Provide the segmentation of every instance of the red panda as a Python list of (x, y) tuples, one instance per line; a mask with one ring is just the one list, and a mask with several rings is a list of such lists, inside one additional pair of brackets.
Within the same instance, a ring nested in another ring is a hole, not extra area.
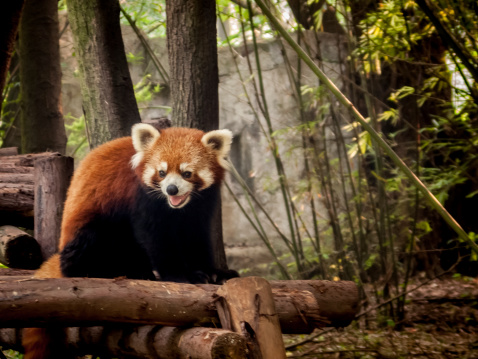
[[(227, 279), (239, 276), (234, 270), (220, 270), (215, 265), (211, 246), (210, 227), (219, 193), (218, 189), (224, 177), (233, 134), (227, 130), (218, 130), (205, 133), (199, 130), (184, 128), (170, 128), (159, 131), (149, 124), (135, 124), (132, 129), (132, 136), (111, 141), (92, 151), (82, 162), (72, 178), (64, 209), (59, 247), (59, 252), (44, 263), (35, 277), (87, 277), (112, 278), (123, 276), (134, 279), (144, 279), (196, 283), (221, 283)], [(25, 359), (64, 357), (60, 349), (51, 348), (57, 330), (30, 328), (24, 330)]]

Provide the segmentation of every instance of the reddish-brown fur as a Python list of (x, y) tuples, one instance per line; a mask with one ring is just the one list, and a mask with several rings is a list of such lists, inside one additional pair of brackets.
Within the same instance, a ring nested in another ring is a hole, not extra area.
[[(133, 146), (131, 137), (124, 137), (105, 144), (94, 150), (84, 159), (74, 175), (68, 193), (64, 209), (59, 247), (60, 251), (71, 241), (75, 238), (75, 233), (97, 214), (105, 212), (113, 206), (122, 205), (127, 205), (133, 202), (137, 188), (140, 184), (142, 176), (146, 163), (159, 159), (168, 163), (168, 170), (173, 170), (179, 173), (180, 163), (196, 161), (197, 168), (209, 168), (214, 176), (214, 182), (218, 183), (223, 179), (224, 169), (219, 165), (214, 151), (204, 146), (201, 142), (204, 132), (197, 130), (178, 128), (162, 129), (160, 138), (151, 149), (145, 152), (143, 159), (133, 171), (128, 162), (136, 152)], [(24, 332), (23, 344), (25, 351), (24, 359), (43, 359), (55, 357), (50, 351), (55, 338), (61, 338), (64, 332), (57, 330), (38, 328), (26, 328)], [(56, 254), (44, 263), (35, 276), (39, 278), (56, 278), (63, 277), (60, 267), (60, 256)], [(201, 183), (201, 179), (196, 174), (191, 178), (192, 182)], [(161, 180), (156, 173), (154, 180)], [(126, 158), (129, 166), (124, 166)]]

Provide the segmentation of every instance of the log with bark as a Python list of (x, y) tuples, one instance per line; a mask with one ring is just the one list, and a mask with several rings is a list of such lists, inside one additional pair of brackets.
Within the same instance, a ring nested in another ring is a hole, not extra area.
[[(226, 358), (235, 359), (248, 359), (248, 353), (245, 341), (239, 334), (223, 329), (198, 327), (186, 328), (165, 327), (149, 325), (145, 326), (116, 325), (108, 327), (78, 327), (68, 328), (66, 332), (66, 341), (69, 348), (77, 355), (93, 354), (114, 357), (168, 359), (181, 358), (214, 359)], [(21, 329), (6, 328), (0, 330), (0, 344), (4, 348), (23, 352), (21, 337), (22, 333)]]
[(4, 151), (0, 158), (0, 225), (9, 224), (28, 228), (32, 228), (33, 218), (34, 177), (33, 172), (35, 159), (51, 156), (60, 156), (56, 153), (49, 153), (22, 155), (14, 155), (15, 151), (9, 148), (8, 151)]
[[(44, 153), (21, 155), (10, 155), (16, 152), (8, 148), (0, 157), (0, 225), (13, 225), (26, 228), (33, 229), (34, 204), (35, 190), (43, 195), (37, 196), (37, 212), (44, 215), (38, 216), (37, 231), (41, 228), (41, 234), (37, 239), (47, 238), (52, 243), (50, 247), (56, 248), (56, 239), (58, 235), (59, 222), (68, 184), (73, 171), (73, 160), (69, 157), (64, 157), (57, 153), (48, 152)], [(49, 218), (48, 225), (41, 221), (42, 218)], [(58, 220), (52, 222), (53, 217)], [(55, 236), (55, 241), (51, 240)]]
[(244, 278), (235, 278), (228, 281), (218, 289), (217, 293), (220, 297), (216, 305), (221, 323), (223, 328), (231, 330), (242, 335), (246, 340), (250, 353), (250, 359), (285, 359), (286, 355), (281, 330), (272, 292), (271, 287), (267, 280), (259, 277), (246, 277)]
[(61, 225), (64, 203), (66, 199), (67, 190), (74, 170), (74, 161), (72, 157), (62, 156), (50, 156), (44, 158), (36, 159), (34, 166), (34, 177), (35, 183), (34, 206), (35, 215), (34, 230), (34, 237), (40, 243), (43, 259), (46, 260), (58, 251), (58, 242), (60, 237)]
[(18, 148), (16, 147), (3, 147), (5, 148), (0, 148), (0, 156), (9, 156), (18, 155)]
[(0, 263), (1, 263), (11, 268), (36, 269), (39, 267), (42, 262), (42, 256), (40, 247), (37, 241), (27, 233), (13, 226), (0, 226)]
[[(103, 325), (111, 323), (155, 324), (173, 326), (188, 326), (205, 323), (219, 323), (215, 303), (218, 298), (216, 285), (199, 285), (120, 279), (63, 278), (59, 279), (36, 279), (26, 276), (2, 276), (0, 282), (0, 327), (40, 327), (53, 324), (60, 324), (66, 326), (80, 326)], [(352, 282), (308, 281), (275, 281), (271, 283), (274, 300), (283, 333), (309, 333), (317, 327), (330, 326), (344, 326), (354, 318), (358, 308), (358, 291), (356, 285)], [(321, 306), (328, 309), (324, 311)]]

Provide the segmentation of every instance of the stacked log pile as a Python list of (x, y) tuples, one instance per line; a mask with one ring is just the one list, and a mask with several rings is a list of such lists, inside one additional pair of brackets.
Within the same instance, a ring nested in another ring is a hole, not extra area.
[[(47, 258), (56, 252), (58, 239), (60, 233), (62, 212), (67, 190), (73, 171), (73, 158), (62, 156), (58, 153), (52, 153), (48, 152), (35, 154), (19, 155), (16, 148), (0, 149), (0, 226), (11, 225), (34, 230), (34, 237), (39, 242), (41, 250), (41, 257)], [(11, 228), (4, 228), (0, 233), (0, 258), (7, 261), (2, 263), (12, 267), (23, 268), (38, 268), (38, 260), (34, 260), (28, 265), (10, 261), (6, 255), (9, 253), (8, 249), (14, 247), (27, 249), (28, 245), (17, 245), (20, 243), (29, 245), (33, 243), (27, 234), (11, 233), (16, 232)], [(21, 253), (14, 251), (9, 251), (18, 257)], [(36, 258), (36, 254), (34, 253), (31, 258)]]
[(9, 274), (10, 270), (0, 270), (0, 327), (9, 328), (0, 330), (0, 343), (7, 347), (21, 349), (20, 332), (13, 328), (56, 326), (72, 327), (67, 332), (69, 345), (79, 353), (110, 353), (108, 355), (150, 358), (275, 358), (286, 357), (280, 333), (309, 333), (316, 328), (327, 326), (344, 326), (352, 321), (358, 309), (358, 291), (354, 282), (306, 281), (269, 281), (255, 277), (232, 279), (222, 286), (212, 285), (198, 285), (123, 279), (64, 278), (58, 279), (37, 279), (18, 271)]
[(33, 228), (33, 210), (34, 186), (33, 167), (34, 155), (18, 155), (16, 148), (5, 148), (0, 150), (0, 225), (9, 224)]

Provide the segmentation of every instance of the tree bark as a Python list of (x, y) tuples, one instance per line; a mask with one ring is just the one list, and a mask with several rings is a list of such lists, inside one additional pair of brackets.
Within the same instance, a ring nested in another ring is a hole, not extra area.
[[(244, 339), (239, 335), (228, 330), (211, 328), (196, 327), (184, 329), (171, 327), (145, 326), (140, 327), (115, 325), (114, 327), (88, 327), (80, 328), (76, 327), (67, 329), (66, 341), (69, 348), (77, 355), (84, 355), (91, 354), (118, 357), (164, 359), (185, 358), (208, 359), (220, 359), (224, 358), (237, 359), (247, 359), (247, 350)], [(21, 331), (13, 328), (0, 329), (0, 344), (4, 348), (8, 348), (22, 352)]]
[(33, 210), (33, 206), (34, 186), (25, 184), (0, 183), (0, 211), (27, 212)]
[[(32, 279), (31, 277), (5, 276), (1, 278), (0, 295), (0, 327), (39, 327), (55, 324), (67, 326), (78, 326), (101, 325), (112, 323), (152, 324), (175, 326), (190, 326), (196, 323), (218, 323), (218, 317), (215, 308), (217, 285), (197, 285), (121, 279), (64, 278), (58, 279)], [(283, 333), (310, 333), (315, 327), (346, 325), (354, 318), (358, 309), (358, 291), (354, 282), (304, 281), (280, 281), (272, 283), (272, 292)], [(318, 302), (324, 303), (324, 307), (330, 308), (331, 316), (320, 308)], [(304, 304), (304, 298), (309, 298), (308, 302)], [(289, 289), (289, 284), (293, 284), (293, 289)], [(13, 291), (18, 294), (12, 296)]]
[(22, 136), (22, 153), (42, 152), (50, 150), (65, 153), (66, 145), (66, 136), (61, 108), (61, 72), (59, 52), (58, 0), (26, 0), (21, 20), (20, 31), (20, 69), (22, 108), (21, 126)]
[(52, 156), (46, 158), (35, 160), (34, 173), (35, 188), (34, 201), (35, 221), (34, 236), (41, 246), (42, 255), (44, 260), (46, 260), (58, 251), (58, 242), (60, 237), (63, 209), (70, 181), (73, 174), (74, 166), (74, 161), (72, 157), (58, 156)]
[(176, 0), (166, 0), (168, 50), (170, 70), (172, 121), (175, 126), (198, 128), (205, 131), (217, 129), (219, 124), (218, 85), (219, 81), (218, 72), (216, 26), (216, 13), (215, 0), (192, 0), (188, 1)]
[(37, 269), (42, 262), (41, 250), (37, 241), (27, 233), (13, 226), (2, 226), (0, 229), (0, 263), (1, 263), (11, 268), (32, 269)]
[[(192, 0), (188, 1), (176, 0), (166, 0), (168, 51), (170, 70), (172, 121), (175, 126), (196, 128), (206, 131), (216, 130), (219, 125), (218, 85), (219, 81), (217, 53), (216, 22), (216, 3), (212, 0)], [(227, 269), (222, 233), (221, 206), (220, 200), (215, 215), (214, 213), (212, 228), (212, 244), (217, 268)]]
[(68, 14), (73, 34), (79, 67), (83, 104), (90, 146), (94, 147), (116, 138), (130, 135), (132, 125), (141, 121), (134, 95), (133, 85), (130, 76), (124, 49), (119, 20), (120, 10), (118, 0), (67, 0)]
[(2, 11), (0, 11), (0, 94), (2, 94), (4, 89), (12, 55), (20, 21), (22, 10), (24, 4), (24, 0), (15, 0), (2, 4)]

